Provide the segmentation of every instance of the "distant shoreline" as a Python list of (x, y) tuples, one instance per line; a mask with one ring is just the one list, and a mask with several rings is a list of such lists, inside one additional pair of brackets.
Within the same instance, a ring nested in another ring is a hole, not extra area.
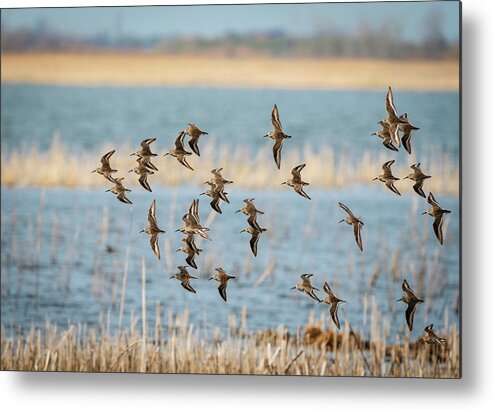
[(2, 53), (2, 84), (32, 84), (88, 86), (150, 86), (289, 89), (348, 90), (380, 90), (392, 85), (395, 89), (414, 91), (459, 91), (459, 63), (455, 60), (418, 60), (314, 59), (305, 58), (289, 59), (265, 57), (237, 58), (135, 53), (66, 53), (30, 52), (26, 53)]

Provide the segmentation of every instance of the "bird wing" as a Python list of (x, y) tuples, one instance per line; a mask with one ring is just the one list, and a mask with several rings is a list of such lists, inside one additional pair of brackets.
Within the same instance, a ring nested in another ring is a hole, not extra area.
[(154, 234), (150, 236), (150, 241), (151, 247), (156, 256), (160, 259), (160, 252), (158, 240), (158, 234)]
[(291, 174), (292, 172), (293, 179), (297, 180), (301, 182), (301, 172), (306, 165), (307, 164), (302, 164), (293, 168)]
[(113, 150), (103, 155), (101, 159), (101, 162), (103, 166), (109, 166), (109, 158), (114, 154), (115, 150)]
[(338, 316), (338, 313), (339, 303), (336, 302), (336, 303), (331, 304), (330, 310), (330, 314), (334, 322), (338, 329), (340, 329), (340, 324)]
[(279, 118), (279, 112), (277, 106), (278, 105), (274, 105), (271, 116), (272, 123), (274, 128), (279, 131), (282, 131), (282, 125)]
[(185, 156), (183, 155), (179, 155), (177, 158), (178, 162), (180, 163), (187, 168), (193, 171), (193, 169), (187, 161)]
[(227, 282), (224, 282), (219, 285), (218, 290), (220, 295), (226, 303), (227, 299), (227, 295), (226, 290), (227, 286)]
[(147, 180), (147, 173), (143, 173), (139, 178), (139, 182), (143, 188), (150, 192), (152, 192), (152, 190)]
[(190, 285), (190, 280), (191, 279), (187, 278), (183, 280), (182, 279), (181, 285), (188, 291), (194, 293), (196, 293), (195, 289)]
[(339, 201), (339, 205), (349, 216), (354, 218), (354, 215), (350, 209), (344, 204), (340, 202)]
[(390, 168), (393, 163), (395, 162), (395, 160), (391, 160), (386, 162), (382, 165), (382, 169), (384, 173), (384, 175), (392, 175), (391, 168)]
[(426, 198), (426, 196), (422, 188), (424, 183), (424, 180), (423, 180), (416, 182), (413, 186), (413, 188), (416, 193), (424, 198)]
[(302, 274), (301, 276), (302, 282), (304, 285), (311, 286), (311, 283), (310, 278), (314, 275), (310, 274)]
[(260, 236), (260, 232), (258, 231), (254, 232), (256, 233), (251, 234), (250, 245), (252, 252), (256, 258), (257, 255), (257, 249)]
[(401, 195), (400, 193), (394, 185), (394, 181), (390, 180), (388, 180), (385, 184), (391, 191), (400, 196)]
[(355, 238), (357, 244), (361, 251), (363, 251), (363, 248), (361, 234), (361, 223), (359, 222), (354, 222), (353, 225), (353, 231)]
[(183, 130), (178, 136), (175, 141), (175, 149), (178, 150), (184, 151), (183, 142), (183, 140), (186, 134)]
[(430, 192), (427, 199), (428, 203), (435, 209), (441, 209), (441, 207), (439, 203), (436, 200), (433, 194)]
[(213, 198), (210, 203), (211, 206), (217, 213), (222, 214), (222, 211), (219, 205), (220, 199), (219, 195), (214, 195)]
[(443, 214), (442, 214), (435, 216), (435, 219), (433, 223), (433, 228), (436, 236), (441, 245), (443, 245), (443, 233), (442, 226), (443, 218)]
[(312, 288), (308, 291), (306, 291), (307, 295), (314, 300), (320, 303), (321, 301), (318, 297), (314, 292), (314, 290), (316, 289)]
[(391, 123), (399, 120), (397, 114), (396, 109), (394, 103), (392, 90), (390, 86), (389, 86), (385, 101), (386, 105), (386, 110), (388, 114), (389, 119)]
[(273, 155), (278, 169), (280, 169), (281, 161), (281, 152), (283, 144), (283, 140), (281, 137), (280, 139), (276, 139), (276, 140), (273, 146)]
[(307, 199), (311, 200), (311, 198), (303, 189), (303, 185), (298, 185), (294, 187), (295, 192), (296, 192), (300, 195)]
[(247, 221), (250, 226), (256, 230), (260, 231), (261, 229), (259, 225), (256, 220), (256, 215), (257, 214), (253, 213), (248, 216)]
[(186, 259), (185, 259), (188, 265), (195, 269), (197, 269), (197, 265), (194, 259), (196, 254), (195, 252), (190, 254), (189, 254)]
[(414, 316), (416, 309), (418, 303), (415, 301), (411, 301), (408, 305), (408, 306), (405, 313), (406, 317), (406, 321), (410, 331), (412, 331), (413, 326)]
[(330, 296), (332, 294), (333, 294), (330, 288), (330, 287), (327, 282), (324, 282), (323, 288), (324, 292), (328, 294)]
[(196, 155), (200, 156), (200, 153), (198, 145), (199, 138), (198, 137), (196, 138), (191, 138), (189, 141), (189, 145), (191, 149)]
[(155, 199), (154, 199), (150, 206), (148, 213), (148, 220), (151, 225), (157, 223), (156, 220), (155, 215), (156, 207), (156, 203)]
[(406, 151), (410, 154), (412, 153), (411, 142), (412, 133), (412, 129), (408, 127), (405, 127), (403, 136), (402, 137), (402, 142)]
[(393, 151), (398, 151), (398, 150), (393, 144), (391, 140), (384, 140), (383, 143), (384, 146)]
[(128, 204), (132, 204), (132, 203), (125, 195), (125, 191), (122, 192), (121, 192), (117, 195), (117, 199), (124, 203)]

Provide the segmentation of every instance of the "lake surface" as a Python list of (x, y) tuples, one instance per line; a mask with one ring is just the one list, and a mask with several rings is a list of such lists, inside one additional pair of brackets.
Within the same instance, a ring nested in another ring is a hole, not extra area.
[[(181, 217), (203, 188), (190, 186), (175, 188), (153, 187), (153, 194), (136, 188), (128, 195), (135, 204), (131, 207), (118, 202), (113, 195), (98, 189), (64, 189), (2, 188), (1, 223), (1, 318), (8, 334), (11, 326), (44, 326), (45, 318), (63, 324), (83, 322), (96, 326), (101, 312), (110, 312), (112, 328), (118, 327), (119, 305), (125, 260), (129, 260), (123, 326), (129, 326), (132, 312), (138, 319), (141, 309), (141, 257), (146, 257), (148, 319), (151, 326), (155, 319), (155, 304), (159, 301), (165, 325), (168, 311), (181, 314), (188, 307), (191, 323), (202, 331), (227, 328), (229, 316), (247, 306), (249, 330), (271, 328), (283, 323), (292, 331), (305, 324), (311, 311), (328, 313), (328, 305), (317, 304), (291, 287), (298, 283), (300, 273), (314, 273), (313, 282), (320, 289), (326, 280), (339, 297), (348, 302), (343, 306), (352, 325), (367, 335), (370, 328), (370, 305), (373, 299), (383, 317), (388, 320), (391, 335), (405, 332), (404, 304), (395, 302), (401, 295), (401, 284), (404, 277), (426, 302), (418, 307), (412, 337), (418, 337), (425, 326), (433, 322), (436, 328), (459, 322), (455, 309), (459, 288), (459, 198), (435, 194), (443, 207), (453, 212), (446, 216), (446, 241), (441, 247), (432, 232), (432, 217), (420, 214), (430, 206), (412, 191), (398, 197), (378, 183), (325, 191), (307, 187), (313, 201), (304, 200), (289, 188), (259, 191), (228, 187), (231, 204), (223, 204), (223, 215), (216, 215), (210, 228), (211, 242), (201, 242), (202, 252), (196, 259), (200, 269), (188, 271), (199, 279), (192, 283), (198, 294), (187, 293), (176, 280), (169, 279), (179, 265), (186, 265), (184, 254), (175, 252), (183, 235), (173, 232), (182, 225)], [(336, 152), (359, 156), (364, 151), (380, 152), (385, 148), (370, 134), (378, 129), (376, 122), (385, 116), (385, 90), (374, 92), (190, 89), (158, 88), (65, 87), (2, 85), (1, 114), (2, 151), (25, 150), (33, 146), (48, 150), (55, 131), (72, 152), (99, 151), (103, 145), (127, 142), (137, 146), (141, 139), (153, 134), (163, 146), (169, 146), (187, 122), (196, 122), (222, 143), (257, 145), (262, 136), (271, 129), (270, 114), (273, 104), (277, 102), (286, 132), (316, 147), (331, 144)], [(420, 129), (412, 139), (416, 153), (448, 153), (459, 165), (458, 93), (422, 93), (393, 91), (399, 112), (406, 112)], [(261, 237), (257, 259), (250, 252), (248, 235), (240, 232), (247, 224), (244, 215), (233, 213), (242, 206), (242, 199), (255, 197), (257, 206), (266, 213), (258, 221), (269, 230)], [(157, 219), (166, 233), (160, 237), (161, 261), (152, 254), (147, 235), (138, 233), (147, 225), (147, 211), (154, 197), (157, 202)], [(337, 202), (342, 201), (366, 222), (362, 233), (365, 250), (362, 254), (356, 246), (351, 227), (337, 222), (345, 216)], [(238, 277), (228, 285), (228, 303), (219, 298), (216, 282), (207, 281), (217, 266)], [(201, 196), (200, 213), (204, 223), (211, 211), (207, 198)], [(274, 263), (273, 272), (259, 285), (259, 276)]]
[[(279, 107), (281, 120), (287, 133), (315, 147), (330, 144), (338, 152), (360, 155), (361, 151), (379, 151), (383, 149), (379, 139), (371, 134), (379, 129), (377, 122), (385, 116), (385, 92), (357, 91), (242, 90), (194, 88), (134, 87), (66, 87), (19, 85), (2, 85), (1, 118), (2, 150), (6, 151), (37, 146), (42, 149), (50, 148), (54, 132), (60, 133), (60, 139), (75, 151), (81, 150), (100, 151), (102, 146), (113, 143), (117, 146), (126, 141), (135, 145), (148, 136), (156, 136), (160, 147), (169, 147), (188, 122), (194, 122), (215, 137), (218, 143), (232, 145), (239, 143), (260, 148), (259, 138), (271, 130), (270, 114), (275, 102)], [(420, 130), (414, 134), (412, 142), (415, 152), (446, 152), (458, 160), (459, 152), (459, 93), (402, 92), (394, 89), (394, 99), (399, 113), (407, 112), (411, 120)]]

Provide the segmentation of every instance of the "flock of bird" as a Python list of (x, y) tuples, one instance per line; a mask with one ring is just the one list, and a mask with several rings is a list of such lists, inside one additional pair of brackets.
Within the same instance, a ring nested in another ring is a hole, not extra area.
[[(406, 113), (398, 116), (391, 87), (389, 86), (385, 101), (387, 117), (377, 123), (383, 128), (374, 134), (381, 138), (385, 147), (396, 152), (401, 145), (402, 132), (402, 144), (410, 155), (412, 133), (420, 128), (413, 126)], [(185, 253), (187, 266), (197, 269), (195, 258), (202, 251), (195, 243), (196, 234), (204, 239), (211, 240), (208, 234), (209, 229), (201, 225), (199, 214), (199, 199), (194, 199), (187, 213), (181, 218), (185, 225), (176, 231), (184, 234), (183, 245), (176, 251)], [(192, 167), (186, 159), (193, 154), (200, 156), (199, 144), (200, 136), (209, 134), (194, 124), (188, 124), (175, 140), (175, 147), (163, 156), (173, 156), (182, 165), (193, 172)], [(423, 190), (425, 180), (432, 177), (421, 172), (420, 163), (411, 165), (413, 172), (403, 178), (415, 181), (413, 189), (420, 196), (427, 199), (432, 208), (422, 213), (434, 217), (433, 228), (439, 243), (443, 245), (443, 233), (442, 228), (443, 216), (451, 211), (442, 208), (431, 192), (426, 196)], [(330, 315), (335, 325), (340, 329), (338, 309), (345, 301), (337, 297), (326, 282), (322, 285), (326, 296), (321, 300), (316, 294), (317, 289), (311, 283), (312, 274), (302, 274), (300, 283), (291, 288), (304, 293), (318, 303), (324, 302), (330, 305)], [(141, 142), (141, 149), (131, 154), (137, 157), (137, 164), (131, 171), (139, 175), (139, 184), (148, 191), (153, 192), (147, 178), (159, 170), (150, 160), (158, 155), (152, 152), (150, 146), (157, 138), (149, 138)], [(240, 232), (251, 234), (250, 245), (252, 253), (257, 256), (258, 245), (261, 234), (267, 230), (259, 225), (256, 217), (265, 213), (256, 208), (253, 198), (243, 200), (245, 205), (235, 212), (246, 214), (248, 226)], [(210, 188), (201, 194), (212, 198), (210, 204), (212, 209), (221, 215), (220, 201), (230, 204), (224, 187), (234, 182), (222, 177), (222, 167), (211, 170), (212, 177), (205, 182)], [(110, 159), (116, 150), (112, 150), (101, 157), (101, 166), (93, 171), (101, 175), (115, 185), (106, 191), (114, 193), (119, 201), (128, 204), (132, 204), (125, 194), (132, 191), (122, 185), (123, 177), (116, 178), (112, 175), (118, 172), (110, 166)], [(292, 137), (284, 133), (280, 119), (278, 107), (274, 105), (271, 115), (271, 121), (274, 129), (263, 137), (274, 139), (273, 156), (278, 170), (281, 165), (281, 154), (284, 140)], [(148, 213), (148, 226), (139, 231), (150, 235), (150, 245), (156, 257), (160, 258), (158, 236), (166, 232), (159, 228), (156, 217), (156, 200), (152, 201)], [(418, 304), (425, 302), (416, 295), (405, 278), (402, 284), (403, 296), (398, 300), (407, 304), (405, 315), (407, 326), (412, 331), (415, 312)], [(339, 205), (347, 215), (338, 222), (345, 222), (353, 227), (354, 238), (359, 249), (363, 252), (363, 243), (360, 231), (364, 225), (362, 218), (355, 216), (348, 206), (339, 201)], [(282, 183), (290, 187), (303, 198), (311, 199), (304, 189), (309, 183), (302, 180), (301, 173), (307, 164), (301, 164), (294, 167), (291, 172), (293, 177)], [(373, 179), (384, 183), (388, 189), (397, 195), (401, 195), (394, 183), (400, 179), (393, 175), (391, 167), (396, 160), (389, 160), (382, 165), (383, 173)], [(227, 274), (222, 268), (218, 267), (215, 274), (209, 279), (219, 282), (218, 290), (222, 299), (227, 302), (226, 288), (229, 280), (236, 277)], [(196, 277), (189, 275), (186, 266), (178, 266), (178, 272), (169, 279), (177, 279), (188, 292), (197, 293), (190, 283)], [(447, 340), (436, 335), (431, 324), (425, 328), (424, 342), (443, 346)], [(184, 141), (186, 136), (190, 137), (188, 144), (192, 152), (185, 150)]]

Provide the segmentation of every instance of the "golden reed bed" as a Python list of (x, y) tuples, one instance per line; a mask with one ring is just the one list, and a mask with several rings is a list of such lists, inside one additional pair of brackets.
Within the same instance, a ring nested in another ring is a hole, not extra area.
[(402, 90), (416, 90), (457, 91), (459, 87), (459, 63), (455, 60), (404, 60), (336, 59), (319, 59), (299, 58), (288, 59), (263, 57), (243, 58), (210, 57), (183, 55), (169, 55), (154, 53), (68, 53), (31, 52), (27, 53), (2, 53), (1, 83), (21, 83), (75, 85), (199, 86), (310, 89), (384, 89), (390, 84)]
[[(162, 156), (170, 147), (157, 147), (153, 149), (160, 154), (153, 161), (160, 171), (148, 178), (150, 186), (178, 186), (184, 184), (191, 184), (203, 187), (204, 177), (214, 168), (223, 167), (225, 176), (234, 180), (235, 186), (258, 189), (267, 188), (282, 189), (281, 182), (291, 177), (291, 169), (295, 164), (308, 163), (303, 172), (304, 180), (310, 182), (310, 188), (328, 189), (343, 187), (359, 183), (379, 184), (371, 180), (381, 172), (381, 165), (391, 157), (384, 150), (378, 155), (363, 154), (358, 160), (349, 158), (343, 154), (336, 157), (332, 147), (328, 146), (316, 150), (307, 145), (296, 151), (285, 149), (280, 173), (276, 168), (272, 156), (271, 144), (267, 144), (257, 154), (250, 154), (249, 147), (237, 145), (233, 146), (222, 145), (218, 148), (210, 139), (201, 144), (201, 157), (192, 156), (187, 159), (196, 172), (190, 171), (178, 163), (176, 159)], [(85, 152), (78, 155), (70, 155), (66, 146), (55, 137), (50, 149), (44, 153), (34, 149), (27, 152), (15, 152), (1, 155), (1, 186), (57, 187), (62, 186), (71, 188), (82, 187), (109, 186), (108, 180), (90, 172), (100, 165), (100, 158), (104, 153), (116, 148), (116, 152), (111, 159), (111, 166), (119, 171), (116, 175), (125, 176), (125, 185), (138, 186), (138, 176), (127, 172), (136, 165), (135, 158), (128, 155), (138, 149), (127, 144), (120, 147), (105, 147), (99, 152)], [(420, 161), (425, 173), (433, 177), (425, 182), (426, 190), (454, 195), (459, 194), (459, 170), (457, 165), (448, 154), (435, 153), (428, 158), (421, 156)], [(416, 162), (416, 157), (407, 155), (407, 163), (397, 161), (393, 167), (394, 175), (402, 178), (410, 172), (409, 165)], [(412, 183), (408, 180), (396, 182), (397, 188), (403, 192), (412, 191)], [(375, 144), (380, 144), (378, 137), (368, 136), (375, 139)]]
[[(62, 330), (47, 320), (45, 330), (32, 328), (23, 334), (19, 333), (16, 337), (6, 337), (2, 327), (1, 346), (1, 370), (50, 371), (177, 373), (285, 375), (409, 377), (455, 378), (460, 377), (460, 352), (457, 328), (453, 325), (439, 333), (448, 339), (447, 347), (439, 347), (428, 345), (419, 340), (407, 341), (406, 336), (398, 343), (386, 343), (385, 334), (389, 323), (382, 323), (378, 314), (373, 316), (373, 335), (380, 335), (367, 342), (356, 333), (351, 333), (347, 322), (339, 332), (324, 329), (325, 315), (316, 323), (310, 323), (295, 334), (290, 334), (284, 326), (259, 332), (248, 332), (246, 324), (246, 308), (242, 309), (241, 317), (230, 316), (228, 333), (222, 336), (219, 329), (213, 329), (207, 339), (199, 336), (197, 330), (188, 323), (188, 312), (175, 316), (169, 312), (167, 327), (163, 327), (159, 319), (153, 329), (137, 330), (138, 320), (134, 320), (130, 328), (112, 335), (101, 314), (100, 325), (90, 330), (85, 324), (69, 325)], [(156, 318), (160, 317), (158, 304)]]

